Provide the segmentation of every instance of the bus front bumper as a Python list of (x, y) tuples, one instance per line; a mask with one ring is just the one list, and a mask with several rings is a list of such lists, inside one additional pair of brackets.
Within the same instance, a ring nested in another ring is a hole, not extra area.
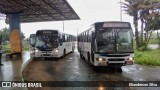
[(35, 57), (45, 57), (43, 58), (48, 57), (53, 58), (51, 57), (55, 58), (53, 57), (58, 58), (60, 57), (59, 54), (50, 52), (45, 53), (41, 52), (37, 52), (39, 53), (35, 53)]
[(123, 59), (123, 61), (120, 61), (122, 58), (118, 58), (114, 59), (116, 58), (112, 59), (106, 59), (102, 58), (102, 59), (97, 58), (99, 59), (98, 61), (96, 57), (95, 67), (96, 66), (119, 66), (132, 65), (134, 64), (134, 60), (128, 60), (124, 58)]

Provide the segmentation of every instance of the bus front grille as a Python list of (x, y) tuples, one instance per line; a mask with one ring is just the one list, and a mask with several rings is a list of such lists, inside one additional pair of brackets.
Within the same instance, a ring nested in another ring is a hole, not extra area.
[(112, 57), (125, 57), (130, 55), (128, 54), (100, 54), (101, 56)]
[(43, 56), (51, 56), (51, 54), (43, 54)]
[(124, 61), (126, 59), (108, 59), (108, 61)]

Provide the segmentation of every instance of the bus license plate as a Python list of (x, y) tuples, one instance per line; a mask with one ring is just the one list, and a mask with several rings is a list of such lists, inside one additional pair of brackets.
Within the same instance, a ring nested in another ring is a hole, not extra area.
[(125, 63), (125, 61), (110, 61), (107, 63)]

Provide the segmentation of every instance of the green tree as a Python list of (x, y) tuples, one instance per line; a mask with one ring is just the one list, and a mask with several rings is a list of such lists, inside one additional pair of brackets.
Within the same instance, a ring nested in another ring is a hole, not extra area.
[[(5, 43), (10, 40), (10, 32), (9, 28), (6, 27), (0, 30), (0, 34), (2, 37), (1, 42), (4, 42)], [(25, 37), (25, 35), (22, 31), (21, 33), (22, 41)]]
[(9, 41), (10, 33), (9, 29), (6, 27), (0, 30), (0, 34), (2, 37), (1, 41), (5, 43), (5, 42)]
[[(144, 50), (146, 49), (152, 33), (152, 31), (157, 29), (159, 25), (159, 18), (158, 18), (160, 14), (160, 1), (156, 0), (125, 0), (124, 4), (123, 2), (124, 8), (124, 9), (127, 13), (128, 15), (133, 16), (133, 21), (135, 28), (136, 45), (136, 47), (138, 50), (143, 48)], [(139, 34), (138, 29), (138, 20), (142, 21), (141, 22), (141, 34)], [(145, 40), (144, 38), (144, 30), (146, 33)]]

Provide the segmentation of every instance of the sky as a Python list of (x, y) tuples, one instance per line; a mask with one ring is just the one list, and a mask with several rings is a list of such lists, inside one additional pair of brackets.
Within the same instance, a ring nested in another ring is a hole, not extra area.
[[(69, 34), (77, 35), (77, 30), (78, 32), (79, 33), (85, 31), (90, 25), (96, 22), (105, 21), (120, 21), (120, 0), (67, 0), (68, 2), (78, 15), (80, 18), (80, 20), (72, 20), (64, 21), (64, 32), (65, 32)], [(57, 29), (61, 31), (63, 31), (63, 22), (61, 21), (50, 21), (50, 22), (26, 23), (21, 23), (21, 31), (26, 35), (24, 36), (29, 37), (30, 34), (35, 33), (36, 33), (37, 30), (44, 29)], [(131, 23), (132, 25), (132, 17), (127, 15), (123, 10), (122, 12), (122, 21), (126, 21)], [(0, 29), (1, 29), (5, 27), (9, 27), (9, 26), (5, 24), (4, 20), (0, 20)], [(132, 26), (133, 28), (133, 25)]]

